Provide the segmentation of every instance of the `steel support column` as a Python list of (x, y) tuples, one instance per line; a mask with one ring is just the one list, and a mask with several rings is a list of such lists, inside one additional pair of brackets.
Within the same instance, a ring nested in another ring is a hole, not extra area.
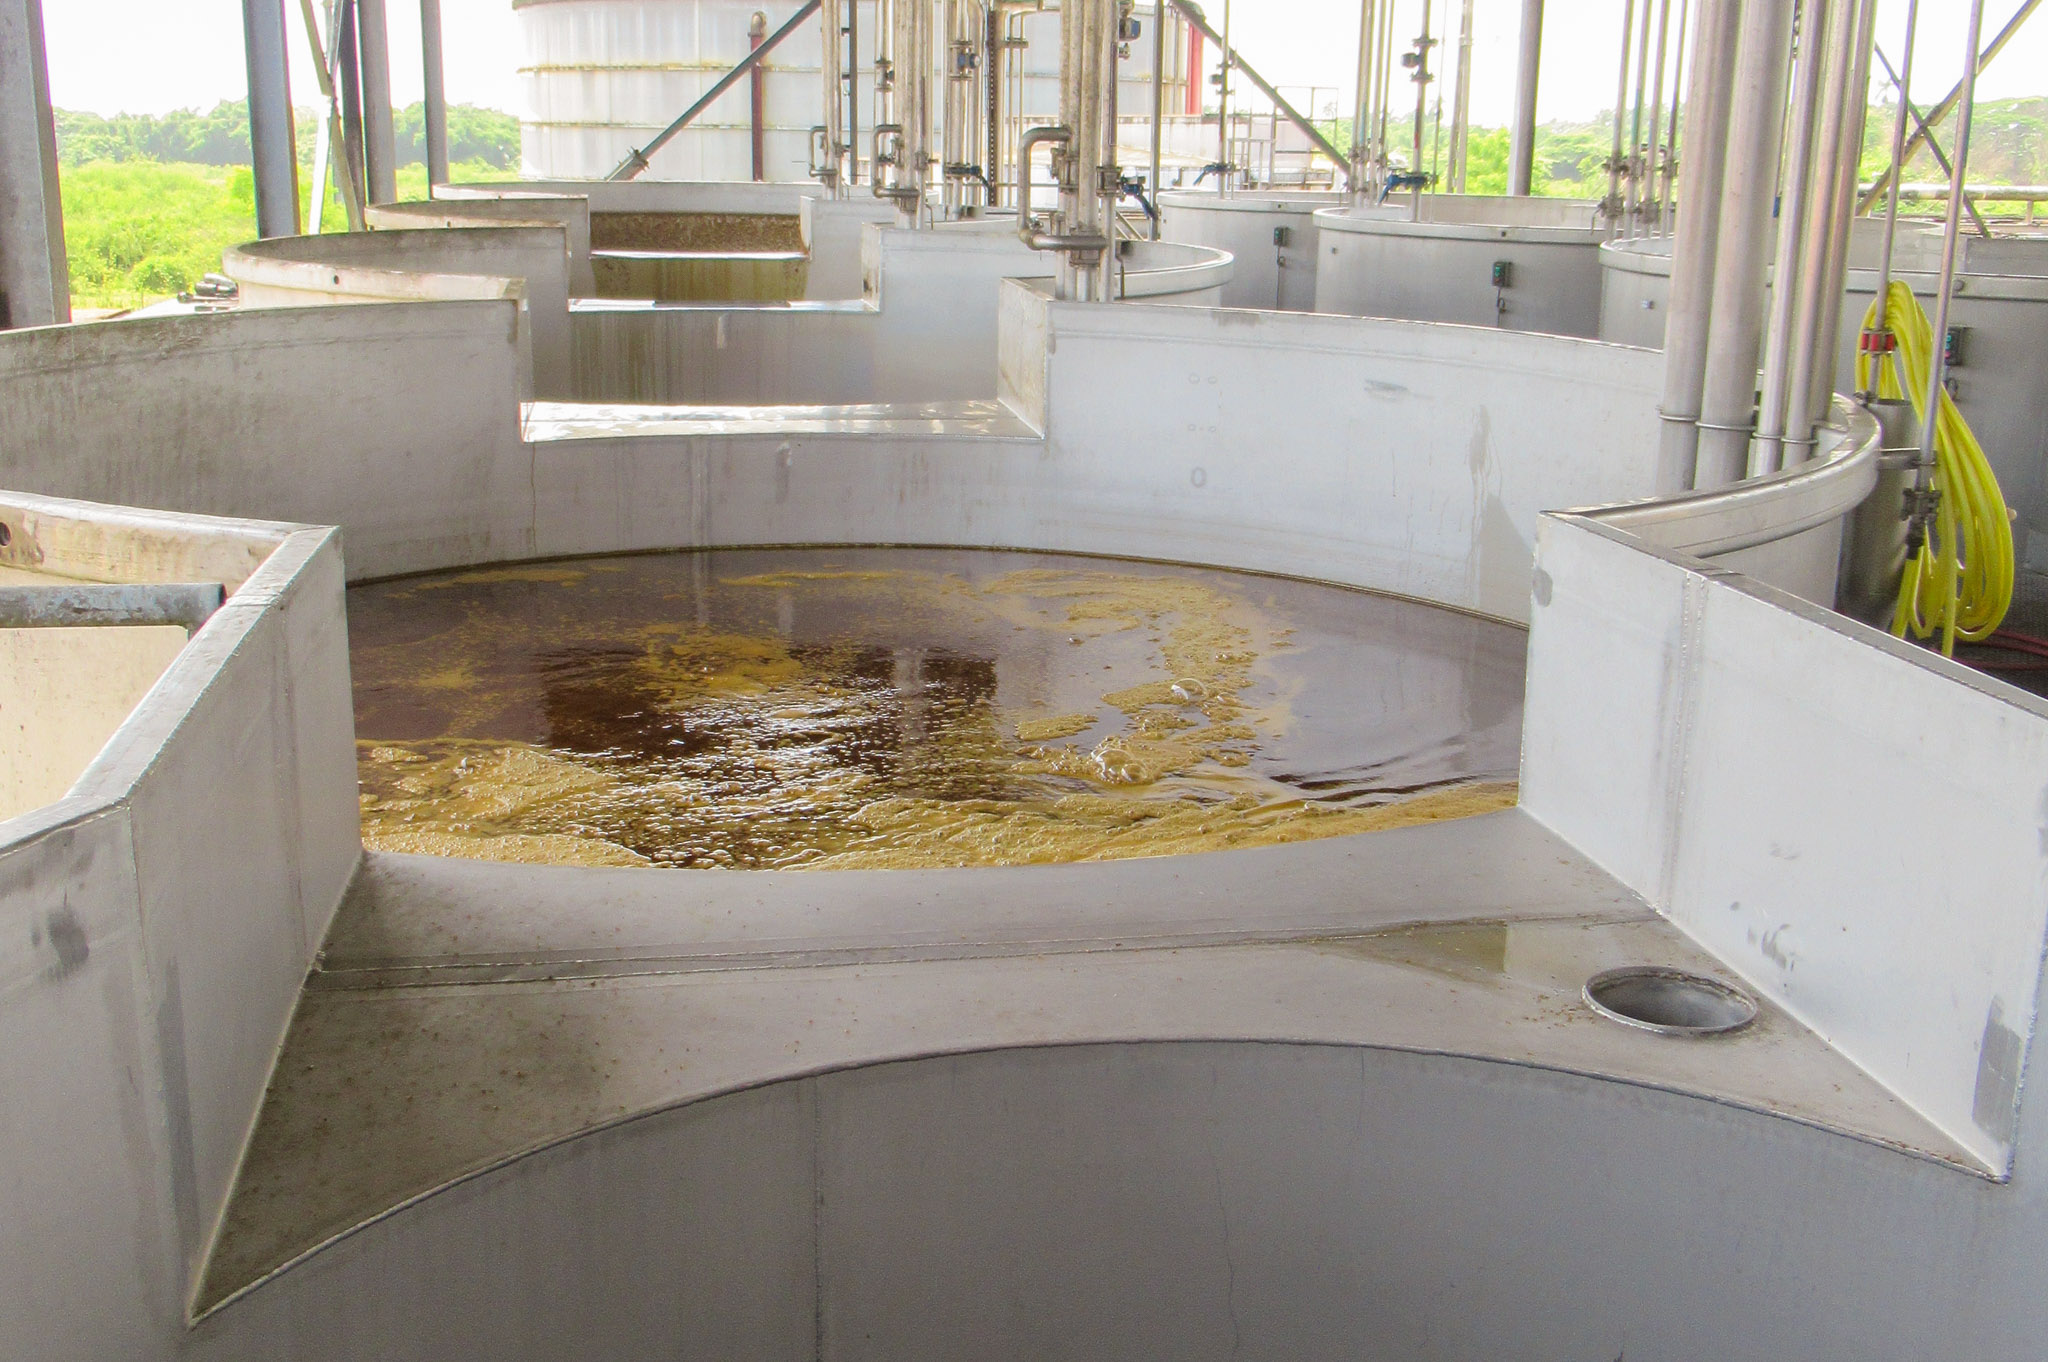
[(41, 0), (0, 0), (0, 329), (70, 321), (68, 267), (65, 253), (55, 136), (48, 87)]
[(1507, 193), (1516, 196), (1527, 196), (1532, 192), (1538, 85), (1545, 0), (1522, 0), (1516, 92), (1511, 136)]
[(444, 184), (450, 180), (441, 0), (421, 0), (421, 14), (425, 150), (430, 196), (432, 186)]
[(396, 154), (391, 93), (387, 13), (385, 0), (355, 0), (358, 29), (357, 59), (360, 73), (367, 203), (380, 204), (396, 200)]
[(242, 0), (249, 119), (257, 231), (263, 239), (298, 234), (297, 169), (289, 91), (283, 0)]

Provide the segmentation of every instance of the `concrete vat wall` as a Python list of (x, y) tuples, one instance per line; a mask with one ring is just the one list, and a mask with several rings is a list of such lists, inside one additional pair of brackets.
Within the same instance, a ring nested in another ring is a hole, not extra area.
[(800, 211), (800, 235), (809, 254), (805, 297), (814, 300), (859, 298), (865, 294), (862, 245), (863, 230), (867, 224), (892, 225), (896, 216), (893, 203), (868, 197), (843, 200), (815, 198), (805, 200)]
[(194, 1353), (209, 1358), (563, 1359), (596, 1355), (747, 1359), (1110, 1356), (1493, 1359), (1916, 1358), (1964, 1355), (2017, 1362), (2037, 1354), (2048, 1278), (2034, 1246), (2048, 1213), (2036, 1180), (2004, 1188), (1796, 1125), (1679, 1096), (1505, 1065), (1349, 1047), (1171, 1044), (1075, 1047), (940, 1057), (783, 1083), (654, 1116), (538, 1154), (399, 1212), (208, 1322)]
[(0, 1310), (7, 1354), (27, 1358), (173, 1357), (181, 1326), (308, 965), (360, 857), (339, 539), (330, 531), (157, 515), (7, 495), (0, 510), (45, 563), (82, 574), (112, 556), (145, 580), (225, 580), (234, 593), (179, 655), (66, 798), (0, 825), (0, 1080), (9, 1094), (2, 1129), (9, 1174), (0, 1181)]
[[(1094, 1070), (1042, 1051), (942, 1060), (769, 1089), (577, 1140), (402, 1211), (232, 1306), (185, 1346), (196, 1356), (572, 1355), (591, 1341), (746, 1356), (1043, 1352), (1048, 1338), (1159, 1340), (1204, 1356), (1261, 1339), (1302, 1355), (1354, 1351), (1357, 1338), (1436, 1338), (1448, 1354), (1577, 1356), (1620, 1330), (1759, 1357), (1788, 1350), (1818, 1297), (1876, 1311), (1870, 1338), (1999, 1347), (2035, 1324), (2003, 1294), (1888, 1325), (1908, 1304), (1896, 1273), (2040, 1232), (2029, 1201), (1959, 1172), (1713, 1103), (1506, 1065), (1344, 1047), (1326, 1067), (1287, 1068), (1293, 1050), (1225, 1045), (1184, 1053), (1122, 1046)], [(531, 443), (504, 448), (518, 349), (501, 302), (295, 310), (95, 327), (0, 340), (26, 381), (2, 388), (35, 438), (6, 448), (8, 474), (267, 503), (337, 509), (378, 572), (549, 553), (715, 543), (874, 542), (1010, 545), (1185, 558), (1397, 590), (1512, 619), (1528, 610), (1538, 514), (1546, 504), (1631, 497), (1649, 485), (1657, 356), (1561, 338), (1341, 318), (1053, 303), (1014, 282), (1001, 287), (1003, 405), (935, 413), (534, 411)], [(259, 883), (168, 913), (185, 989), (223, 1007), (262, 1002), (203, 1062), (193, 1187), (210, 1188), (233, 1106), (282, 970), (273, 923), (223, 939), (217, 924), (277, 900)], [(238, 426), (190, 449), (137, 438), (169, 391), (207, 412), (235, 382), (262, 383), (294, 346), (352, 381), (319, 393), (326, 407)], [(76, 1335), (97, 1355), (173, 1356), (185, 1266), (86, 1277), (111, 1299)], [(1743, 1243), (1877, 1234), (1906, 1225), (1923, 1236), (1845, 1281), (1836, 1256), (1746, 1311), (1723, 1307), (1755, 1287)], [(425, 420), (423, 386), (368, 382), (408, 362), (475, 428), (430, 445), (333, 419), (361, 391), (389, 402), (361, 420)], [(18, 991), (25, 1070), (60, 1041), (118, 1055), (117, 1035), (89, 1041), (55, 989)], [(109, 1180), (77, 1222), (88, 1262), (146, 1238), (123, 1183)], [(185, 819), (264, 828), (258, 815), (189, 799), (232, 777), (170, 765)], [(168, 1158), (119, 1165), (174, 1224), (182, 1194)], [(112, 1096), (103, 1112), (47, 1103), (49, 1123), (6, 1149), (38, 1148), (74, 1120), (124, 1130)], [(209, 718), (202, 751), (268, 773), (279, 763)], [(221, 873), (188, 820), (181, 843), (132, 860)], [(1600, 1258), (1528, 1251), (1600, 1226)], [(352, 774), (345, 743), (312, 734), (320, 771)], [(42, 1226), (70, 1174), (37, 1188), (22, 1225)], [(1999, 1285), (2031, 1288), (2034, 1257), (2009, 1254)], [(222, 709), (219, 722), (284, 723), (255, 702)], [(61, 1279), (38, 1262), (21, 1279), (38, 1305)], [(1416, 1219), (1424, 1252), (1375, 1249)], [(57, 972), (55, 944), (17, 976)], [(1846, 1347), (1870, 1314), (1843, 1308)], [(1446, 856), (1428, 895), (1464, 871)], [(1660, 1237), (1676, 1219), (1693, 1227), (1677, 1248)], [(1594, 1304), (1544, 1313), (1560, 1295)]]
[(530, 331), (531, 396), (568, 396), (571, 365), (570, 261), (564, 228), (546, 226), (401, 230), (279, 238), (249, 243), (226, 252), (223, 268), (240, 286), (244, 307), (274, 307), (373, 302), (508, 298), (521, 303), (523, 323)]
[[(2048, 704), (1838, 615), (1646, 545), (1595, 516), (1546, 520), (1540, 552), (1524, 746), (1523, 804), (1997, 1170), (2010, 1168), (2023, 1059), (2033, 1027), (2048, 906), (2043, 890), (2040, 773), (2048, 764)], [(1799, 791), (1796, 772), (1831, 772), (1826, 800)], [(1966, 844), (1969, 857), (1923, 857), (1918, 847)]]
[[(863, 299), (750, 305), (658, 305), (611, 301), (580, 302), (573, 310), (576, 397), (584, 401), (721, 404), (835, 404), (945, 400), (994, 396), (996, 389), (997, 299), (1003, 280), (1049, 278), (1054, 257), (1029, 250), (999, 222), (913, 231), (870, 225), (863, 228)], [(1230, 278), (1231, 260), (1213, 249), (1132, 241), (1123, 252), (1119, 283), (1125, 297), (1210, 305)]]
[[(1601, 227), (1593, 206), (1575, 201), (1426, 196), (1419, 222), (1406, 205), (1318, 211), (1317, 312), (1455, 322), (1584, 337), (1599, 335)], [(1497, 286), (1495, 269), (1506, 266), (1506, 284)]]
[[(552, 554), (713, 543), (862, 542), (1008, 545), (1202, 561), (1368, 586), (1520, 620), (1526, 616), (1535, 517), (1545, 507), (1649, 495), (1658, 369), (1654, 354), (1556, 338), (1301, 315), (1055, 303), (1016, 281), (1002, 287), (1001, 398), (1021, 419), (1006, 438), (989, 439), (984, 425), (930, 412), (924, 437), (882, 436), (880, 415), (787, 412), (781, 426), (728, 410), (667, 424), (643, 411), (638, 436), (623, 438), (634, 409), (598, 409), (576, 438), (536, 438), (537, 552)], [(579, 433), (573, 407), (543, 409), (569, 437)], [(1534, 425), (1514, 418), (1537, 403), (1559, 417)]]
[(433, 186), (433, 198), (443, 200), (514, 197), (534, 193), (566, 194), (588, 199), (591, 214), (734, 214), (796, 217), (801, 202), (828, 194), (819, 184), (668, 180), (647, 178), (629, 180), (536, 178)]
[(536, 191), (489, 197), (458, 197), (370, 206), (364, 211), (367, 225), (373, 229), (463, 228), (501, 226), (558, 226), (563, 230), (568, 261), (568, 296), (590, 296), (596, 287), (591, 265), (591, 214), (587, 196)]
[(49, 495), (347, 527), (350, 569), (361, 576), (383, 574), (529, 555), (532, 494), (518, 423), (525, 343), (517, 303), (497, 301), (246, 310), (198, 317), (133, 320), (0, 333), (0, 483)]
[[(8, 758), (0, 767), (0, 821), (60, 799), (184, 646), (187, 633), (181, 626), (89, 627), (0, 629), (0, 741), (4, 741)], [(0, 586), (52, 584), (46, 576), (0, 570)]]
[(1194, 191), (1161, 193), (1157, 201), (1163, 240), (1213, 247), (1229, 252), (1235, 261), (1231, 283), (1223, 289), (1222, 304), (1229, 307), (1305, 311), (1316, 310), (1318, 258), (1316, 212), (1344, 204), (1343, 194), (1320, 192), (1238, 193), (1228, 197)]

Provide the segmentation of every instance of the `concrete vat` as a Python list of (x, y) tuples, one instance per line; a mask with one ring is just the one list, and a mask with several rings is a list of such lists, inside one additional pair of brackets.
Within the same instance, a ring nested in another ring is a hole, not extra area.
[(1234, 260), (1233, 278), (1222, 294), (1223, 306), (1304, 312), (1316, 310), (1319, 254), (1317, 212), (1344, 204), (1342, 194), (1307, 191), (1239, 192), (1226, 197), (1197, 190), (1164, 192), (1158, 196), (1162, 240), (1214, 247), (1229, 252)]
[[(56, 494), (159, 502), (171, 543), (241, 545), (233, 606), (200, 632), (91, 776), (58, 804), (0, 825), (0, 912), (12, 923), (0, 1009), (11, 1123), (0, 1190), (0, 1341), (23, 1356), (568, 1358), (602, 1352), (740, 1357), (1042, 1356), (1049, 1351), (1500, 1356), (2031, 1356), (2043, 1326), (2048, 1198), (2034, 1173), (2048, 1108), (2022, 1102), (2042, 959), (2038, 799), (2048, 708), (1807, 604), (1830, 584), (1801, 577), (1868, 485), (1874, 427), (1843, 407), (1824, 460), (1732, 492), (1563, 516), (1543, 508), (1647, 495), (1659, 366), (1652, 353), (1562, 338), (1353, 318), (1056, 303), (1002, 284), (998, 398), (926, 407), (640, 411), (521, 402), (516, 298), (291, 308), (0, 335), (5, 478)], [(1117, 865), (832, 875), (559, 870), (380, 856), (358, 862), (340, 559), (354, 578), (589, 552), (783, 542), (1001, 545), (1204, 561), (1369, 586), (1530, 625), (1523, 807), (1461, 825)], [(1758, 999), (1758, 1022), (1726, 1041), (1677, 1040), (1609, 1022), (1580, 996), (1592, 973), (1635, 962), (1723, 977)], [(80, 549), (25, 535), (50, 564), (83, 564), (124, 512), (68, 504)], [(50, 498), (10, 497), (0, 520), (17, 529)], [(1918, 837), (1973, 847), (1955, 862), (1915, 854)], [(1925, 932), (1929, 902), (1970, 904)], [(1936, 729), (1947, 746), (1871, 740)], [(1759, 1279), (1757, 1243), (1792, 1265)]]
[(1594, 204), (1579, 201), (1471, 196), (1427, 196), (1418, 222), (1409, 204), (1319, 211), (1316, 311), (1462, 323), (1585, 337), (1599, 334), (1601, 227)]

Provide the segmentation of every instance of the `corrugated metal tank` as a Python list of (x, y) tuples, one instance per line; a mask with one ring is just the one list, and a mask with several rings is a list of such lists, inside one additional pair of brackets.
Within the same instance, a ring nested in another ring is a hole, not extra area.
[[(756, 11), (765, 15), (771, 33), (799, 9), (801, 0), (513, 0), (524, 34), (522, 149), (525, 175), (576, 179), (604, 177), (681, 113), (750, 49), (749, 24)], [(818, 24), (811, 20), (786, 39), (767, 60), (763, 177), (774, 182), (809, 180), (810, 129), (822, 123), (821, 45)], [(749, 180), (752, 176), (749, 82), (741, 81), (651, 159), (650, 177), (681, 180)], [(1033, 122), (1055, 122), (1058, 104), (1058, 13), (1019, 15), (1026, 40), (1021, 72), (1003, 91), (1007, 112)], [(1150, 113), (1150, 8), (1139, 7), (1147, 35), (1131, 45), (1119, 89), (1120, 110), (1128, 117)], [(860, 151), (864, 159), (874, 118), (872, 79), (877, 18), (874, 3), (859, 4)], [(1176, 47), (1173, 67), (1185, 60)]]

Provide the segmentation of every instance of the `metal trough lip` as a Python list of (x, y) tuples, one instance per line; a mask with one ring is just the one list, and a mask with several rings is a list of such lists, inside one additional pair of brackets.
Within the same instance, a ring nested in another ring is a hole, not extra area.
[(195, 632), (222, 605), (226, 593), (222, 583), (144, 583), (136, 584), (73, 584), (0, 587), (0, 628), (149, 625), (178, 625)]

